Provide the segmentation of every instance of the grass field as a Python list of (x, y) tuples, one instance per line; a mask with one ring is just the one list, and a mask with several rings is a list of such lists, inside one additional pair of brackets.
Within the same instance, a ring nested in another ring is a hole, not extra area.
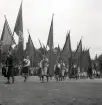
[(5, 78), (1, 77), (0, 78), (0, 104), (3, 105), (102, 105), (102, 79), (97, 79), (93, 80), (87, 79), (74, 80), (70, 80), (68, 79), (64, 81), (66, 82), (57, 82), (54, 80), (52, 80), (47, 83), (48, 82), (42, 83), (40, 82), (37, 77), (29, 77), (27, 82), (25, 83), (23, 82), (23, 78), (21, 77), (16, 77), (16, 81), (15, 84), (12, 84), (6, 85), (3, 83), (7, 80)]

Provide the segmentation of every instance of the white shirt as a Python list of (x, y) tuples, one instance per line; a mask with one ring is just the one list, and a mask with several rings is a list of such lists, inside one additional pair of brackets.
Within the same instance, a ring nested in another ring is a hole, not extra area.
[(24, 59), (24, 60), (27, 64), (23, 67), (26, 67), (30, 66), (30, 60), (28, 59)]

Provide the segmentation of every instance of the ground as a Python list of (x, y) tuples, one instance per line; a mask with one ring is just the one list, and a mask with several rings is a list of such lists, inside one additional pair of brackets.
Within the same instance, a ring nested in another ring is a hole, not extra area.
[(0, 104), (3, 105), (102, 105), (102, 79), (96, 79), (92, 80), (88, 79), (72, 80), (67, 79), (65, 82), (56, 82), (55, 80), (51, 80), (48, 84), (47, 82), (43, 83), (40, 82), (37, 77), (29, 77), (27, 82), (25, 83), (23, 82), (23, 78), (21, 77), (16, 77), (16, 81), (15, 84), (6, 85), (3, 83), (7, 80), (5, 78), (0, 76)]

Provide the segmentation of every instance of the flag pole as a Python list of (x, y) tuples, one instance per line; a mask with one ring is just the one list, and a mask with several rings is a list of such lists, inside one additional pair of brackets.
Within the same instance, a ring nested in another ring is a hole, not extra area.
[(42, 45), (39, 39), (38, 37), (38, 39), (39, 43), (42, 49)]
[(30, 35), (29, 30), (28, 28), (27, 30), (29, 35)]

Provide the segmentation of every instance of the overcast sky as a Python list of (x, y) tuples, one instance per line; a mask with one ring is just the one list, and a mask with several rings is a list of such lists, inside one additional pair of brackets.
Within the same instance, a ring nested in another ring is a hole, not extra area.
[[(67, 30), (71, 30), (71, 41), (72, 49), (75, 50), (78, 43), (82, 35), (83, 37), (83, 47), (89, 48), (90, 47), (91, 47), (90, 51), (92, 59), (93, 57), (94, 59), (96, 52), (98, 55), (102, 53), (102, 0), (23, 0), (23, 18), (24, 34), (25, 42), (27, 42), (28, 34), (27, 29), (29, 29), (35, 47), (38, 48), (40, 47), (38, 40), (38, 38), (46, 45), (47, 40), (51, 22), (52, 15), (54, 12), (54, 46), (56, 46), (59, 44), (61, 48), (62, 48), (65, 42), (65, 38), (66, 36)], [(3, 27), (3, 25), (5, 20), (4, 15), (6, 15), (8, 21), (12, 31), (13, 33), (15, 23), (20, 5), (21, 4), (21, 0), (0, 0), (0, 35), (1, 35)]]

